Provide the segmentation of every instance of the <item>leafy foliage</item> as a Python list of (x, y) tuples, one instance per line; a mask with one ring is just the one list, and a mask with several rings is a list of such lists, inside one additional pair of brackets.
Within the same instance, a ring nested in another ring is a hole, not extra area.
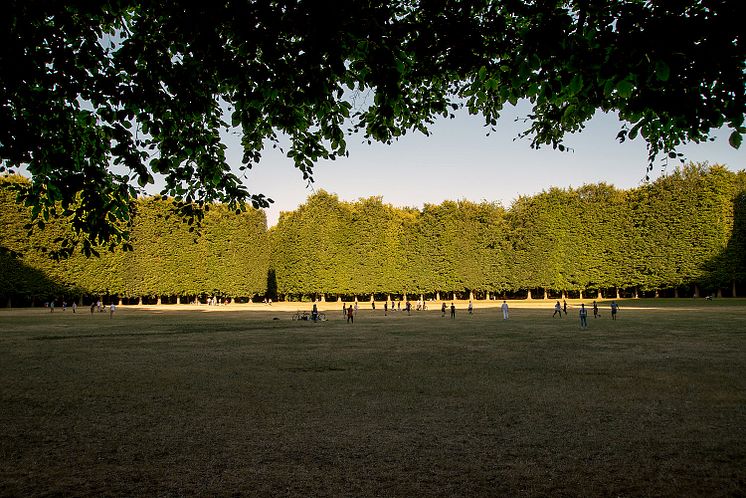
[(551, 189), (531, 197), (520, 197), (507, 211), (497, 204), (447, 201), (418, 209), (392, 207), (376, 197), (345, 203), (336, 196), (320, 190), (295, 211), (282, 214), (278, 225), (267, 231), (263, 213), (254, 209), (237, 213), (223, 204), (211, 204), (198, 230), (181, 221), (177, 204), (161, 197), (137, 199), (131, 226), (133, 251), (101, 251), (100, 258), (87, 258), (78, 252), (68, 259), (56, 260), (49, 255), (71, 229), (66, 219), (51, 219), (46, 229), (27, 238), (24, 227), (31, 209), (15, 202), (11, 185), (29, 182), (21, 177), (3, 178), (0, 187), (0, 256), (5, 270), (0, 275), (0, 296), (25, 299), (92, 294), (115, 294), (126, 297), (197, 296), (249, 297), (258, 294), (285, 297), (335, 295), (365, 298), (372, 294), (415, 295), (440, 292), (475, 293), (542, 291), (546, 293), (598, 291), (614, 288), (691, 293), (695, 285), (709, 291), (731, 287), (733, 294), (746, 283), (744, 248), (746, 173), (733, 173), (720, 166), (688, 165), (653, 183), (623, 192), (605, 184), (586, 185), (576, 189)]
[[(535, 148), (546, 144), (564, 151), (563, 135), (580, 130), (597, 110), (617, 112), (624, 123), (619, 140), (642, 136), (648, 143), (650, 157), (679, 157), (674, 148), (681, 143), (705, 141), (713, 128), (731, 127), (730, 145), (738, 147), (746, 130), (744, 126), (744, 40), (741, 23), (746, 7), (741, 0), (658, 2), (635, 0), (569, 0), (550, 2), (489, 2), (470, 0), (447, 2), (305, 2), (236, 0), (190, 4), (126, 0), (47, 2), (10, 0), (0, 21), (0, 63), (5, 69), (0, 75), (0, 171), (24, 168), (33, 178), (21, 191), (39, 227), (45, 224), (50, 212), (69, 217), (85, 251), (126, 240), (134, 200), (144, 186), (162, 180), (162, 194), (175, 198), (184, 213), (199, 217), (203, 211), (194, 208), (220, 201), (234, 210), (249, 201), (258, 208), (272, 201), (246, 188), (244, 177), (268, 143), (276, 146), (287, 137), (287, 157), (311, 181), (314, 162), (346, 154), (345, 136), (360, 130), (369, 141), (390, 142), (411, 131), (428, 132), (429, 124), (461, 107), (484, 117), (486, 126), (495, 126), (504, 106), (527, 98), (532, 104), (525, 133)], [(236, 173), (227, 162), (222, 134), (239, 133), (245, 155)]]

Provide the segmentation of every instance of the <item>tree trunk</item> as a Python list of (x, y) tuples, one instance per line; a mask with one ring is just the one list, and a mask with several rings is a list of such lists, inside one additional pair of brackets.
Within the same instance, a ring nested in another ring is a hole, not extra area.
[(138, 305), (142, 305), (143, 303), (143, 298), (144, 297), (140, 296), (138, 298)]
[(11, 297), (8, 297), (7, 300), (7, 308), (12, 308), (12, 301)]
[(693, 297), (695, 298), (699, 298), (700, 296), (700, 290), (698, 285), (696, 284), (694, 284), (694, 292)]
[(160, 305), (162, 304), (162, 302), (160, 294), (157, 298), (157, 303), (155, 304)]
[(469, 300), (474, 300), (474, 293), (471, 289), (469, 295)]
[(660, 297), (659, 290), (657, 289), (655, 289), (654, 295), (654, 299), (655, 297), (656, 299)]
[(120, 296), (118, 296), (118, 306), (122, 306), (123, 298)]
[(181, 304), (180, 295), (177, 295), (176, 298), (176, 304), (179, 305)]
[(491, 300), (491, 294), (492, 293), (488, 292), (487, 291), (486, 298), (488, 301)]
[(405, 303), (407, 300), (407, 294), (405, 291), (403, 294), (403, 299)]
[(440, 301), (440, 295), (439, 291), (437, 292), (436, 293), (436, 301)]
[(718, 298), (722, 298), (723, 297), (722, 288), (718, 288), (717, 292), (717, 296)]
[[(638, 289), (636, 286), (634, 289), (634, 298), (637, 299), (639, 298)], [(619, 296), (619, 292), (617, 290), (617, 296)]]
[(674, 298), (679, 298), (679, 290), (677, 286), (674, 290)]
[(734, 278), (732, 281), (732, 296), (730, 296), (734, 298), (738, 296), (737, 295), (736, 282)]
[(544, 295), (543, 299), (546, 300), (548, 300), (548, 291), (545, 287), (544, 290)]
[(583, 298), (583, 292), (581, 289), (579, 292), (579, 299), (582, 300)]
[(602, 290), (599, 288), (597, 291), (597, 299), (599, 300), (603, 299)]
[(531, 289), (528, 289), (527, 294), (527, 300), (532, 300), (532, 296)]
[(322, 293), (321, 296), (321, 302), (326, 302), (325, 295), (325, 293)]

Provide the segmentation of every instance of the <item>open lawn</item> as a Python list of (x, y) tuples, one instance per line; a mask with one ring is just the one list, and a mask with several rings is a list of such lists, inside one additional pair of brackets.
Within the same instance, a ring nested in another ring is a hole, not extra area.
[(314, 496), (746, 496), (746, 300), (624, 300), (617, 322), (610, 319), (606, 301), (600, 319), (589, 318), (589, 329), (580, 331), (576, 308), (564, 319), (552, 318), (552, 302), (512, 303), (510, 320), (503, 321), (498, 308), (479, 306), (471, 317), (460, 302), (456, 319), (441, 318), (439, 309), (387, 316), (363, 302), (354, 324), (344, 323), (338, 303), (327, 303), (329, 321), (321, 323), (290, 320), (291, 312), (311, 305), (119, 308), (114, 317), (87, 311), (0, 310), (0, 496), (211, 495)]

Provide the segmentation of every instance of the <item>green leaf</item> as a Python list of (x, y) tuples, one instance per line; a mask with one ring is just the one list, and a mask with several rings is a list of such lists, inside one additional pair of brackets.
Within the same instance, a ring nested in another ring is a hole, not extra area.
[(571, 81), (569, 87), (569, 93), (573, 96), (578, 94), (582, 90), (583, 86), (583, 79), (580, 74), (576, 74)]
[(635, 87), (631, 81), (625, 79), (621, 81), (616, 85), (616, 89), (620, 97), (625, 98), (629, 98), (631, 95)]
[(741, 133), (740, 134), (737, 130), (732, 132), (729, 138), (729, 143), (733, 148), (738, 149), (739, 149), (742, 142), (743, 137)]
[(658, 61), (655, 68), (656, 74), (657, 79), (661, 81), (668, 81), (670, 74), (670, 67), (666, 63), (662, 61)]

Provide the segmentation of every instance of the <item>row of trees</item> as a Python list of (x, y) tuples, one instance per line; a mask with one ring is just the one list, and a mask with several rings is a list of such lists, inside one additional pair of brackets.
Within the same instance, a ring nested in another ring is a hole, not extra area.
[(3, 269), (0, 279), (0, 295), (21, 303), (66, 296), (70, 299), (86, 295), (115, 295), (123, 299), (141, 302), (144, 297), (158, 303), (165, 296), (177, 302), (212, 296), (229, 298), (252, 296), (266, 291), (269, 253), (265, 214), (257, 209), (236, 213), (219, 204), (211, 206), (198, 228), (180, 219), (172, 202), (155, 197), (137, 199), (129, 231), (132, 251), (100, 249), (100, 257), (86, 257), (79, 252), (64, 260), (51, 257), (66, 237), (73, 237), (70, 225), (61, 219), (50, 219), (43, 230), (35, 230), (29, 235), (24, 227), (29, 221), (29, 208), (16, 203), (12, 183), (26, 180), (16, 176), (0, 178), (0, 263)]
[(49, 256), (70, 233), (70, 225), (52, 218), (43, 230), (27, 235), (29, 209), (17, 203), (9, 185), (23, 180), (19, 177), (0, 178), (0, 296), (22, 302), (59, 296), (116, 295), (123, 299), (184, 300), (213, 295), (236, 299), (263, 296), (285, 299), (338, 296), (367, 298), (391, 294), (435, 297), (437, 292), (484, 298), (495, 293), (539, 297), (568, 292), (640, 292), (690, 295), (724, 289), (735, 296), (746, 282), (746, 172), (733, 173), (720, 166), (690, 165), (652, 183), (630, 190), (619, 190), (606, 184), (588, 185), (575, 189), (552, 189), (533, 196), (519, 197), (507, 211), (500, 204), (447, 201), (419, 209), (394, 207), (375, 197), (347, 203), (321, 190), (295, 211), (282, 214), (277, 226), (267, 231), (265, 215), (256, 209), (238, 213), (218, 204), (211, 207), (198, 229), (179, 219), (171, 202), (158, 198), (138, 198), (128, 230), (133, 251), (101, 251), (100, 257), (87, 258), (79, 254), (56, 261)]
[(332, 293), (346, 295), (405, 294), (434, 295), (437, 291), (482, 297), (495, 292), (545, 297), (550, 293), (594, 291), (627, 289), (630, 293), (667, 291), (672, 295), (701, 293), (699, 289), (737, 294), (737, 284), (746, 284), (746, 228), (744, 224), (746, 173), (733, 173), (720, 166), (690, 165), (650, 184), (624, 191), (605, 184), (586, 185), (576, 189), (552, 189), (533, 196), (520, 197), (508, 210), (497, 204), (446, 201), (438, 205), (425, 205), (422, 210), (389, 206), (377, 197), (342, 203), (336, 196), (320, 191), (296, 211), (283, 214), (273, 231), (272, 267), (276, 270), (278, 292), (289, 295)]

